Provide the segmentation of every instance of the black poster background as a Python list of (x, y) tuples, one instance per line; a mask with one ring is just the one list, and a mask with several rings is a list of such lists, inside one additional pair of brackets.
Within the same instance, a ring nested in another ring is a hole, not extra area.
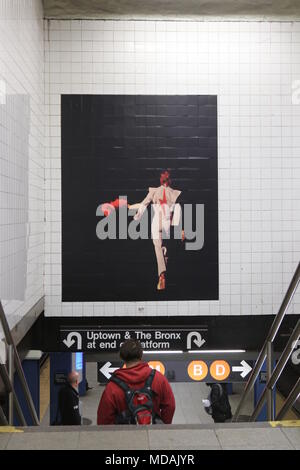
[[(113, 95), (63, 95), (61, 99), (62, 123), (62, 301), (71, 301), (214, 300), (218, 300), (218, 211), (217, 156), (217, 96)], [(178, 240), (170, 240), (168, 250), (167, 290), (157, 291), (157, 266), (152, 240), (99, 240), (96, 235), (96, 226), (100, 219), (96, 214), (97, 207), (104, 202), (109, 202), (122, 195), (127, 195), (129, 203), (141, 202), (148, 192), (148, 187), (158, 187), (160, 173), (166, 169), (171, 170), (172, 188), (182, 190), (180, 203), (205, 204), (205, 227), (203, 248), (198, 251), (188, 251), (184, 249), (185, 244)]]

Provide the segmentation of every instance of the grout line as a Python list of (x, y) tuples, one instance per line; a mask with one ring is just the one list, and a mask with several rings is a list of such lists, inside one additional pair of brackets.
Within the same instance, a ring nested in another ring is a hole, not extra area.
[(9, 444), (12, 437), (12, 433), (11, 435), (10, 433), (9, 438), (5, 446), (5, 449), (6, 451)]
[(215, 428), (214, 433), (218, 442), (220, 446), (220, 449), (223, 450), (223, 448), (219, 437), (217, 433), (217, 431)]
[(150, 443), (150, 433), (149, 435), (150, 429), (147, 429), (146, 432), (148, 445), (148, 449), (145, 450), (151, 450)]
[(80, 437), (81, 431), (78, 431), (77, 441), (76, 445), (75, 450), (79, 450)]
[(181, 15), (180, 18), (153, 18), (145, 17), (137, 18), (127, 17), (121, 18), (111, 17), (107, 18), (101, 17), (90, 18), (78, 17), (57, 17), (45, 16), (43, 20), (54, 21), (94, 21), (135, 22), (178, 22), (209, 23), (237, 23), (241, 22), (246, 23), (251, 23), (255, 22), (260, 23), (291, 23), (295, 23), (300, 22), (300, 17), (293, 18), (285, 17), (285, 18), (280, 16), (276, 17), (272, 17), (268, 18), (267, 15), (265, 18), (259, 17), (253, 17), (250, 19), (243, 18), (239, 18), (233, 19), (232, 17), (224, 18), (224, 16), (220, 17), (213, 17), (209, 19), (205, 17), (190, 18), (192, 17), (183, 18)]
[(284, 433), (284, 428), (280, 428), (280, 430), (283, 435), (288, 441), (294, 450), (297, 450), (293, 443), (290, 439), (288, 435)]

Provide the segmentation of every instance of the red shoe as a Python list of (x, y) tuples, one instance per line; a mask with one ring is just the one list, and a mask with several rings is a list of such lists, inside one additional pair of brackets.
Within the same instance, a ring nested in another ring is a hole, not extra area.
[(165, 275), (164, 273), (159, 276), (158, 286), (157, 284), (157, 290), (165, 290), (166, 284), (165, 279)]

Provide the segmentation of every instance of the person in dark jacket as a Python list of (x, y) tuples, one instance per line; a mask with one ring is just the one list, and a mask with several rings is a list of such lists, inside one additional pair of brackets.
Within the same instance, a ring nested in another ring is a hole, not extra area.
[(231, 420), (232, 416), (231, 408), (228, 396), (226, 384), (222, 383), (206, 383), (211, 389), (209, 398), (211, 411), (211, 415), (215, 423), (223, 423)]
[(74, 371), (68, 374), (66, 385), (61, 388), (59, 392), (58, 403), (59, 411), (61, 419), (61, 425), (81, 425), (81, 417), (79, 407), (79, 395), (78, 391), (79, 379), (79, 374)]
[[(125, 368), (119, 369), (114, 372), (114, 375), (123, 381), (133, 390), (140, 390), (144, 385), (152, 370), (147, 363), (142, 361), (143, 350), (139, 341), (130, 339), (124, 342), (120, 350), (121, 359), (125, 362)], [(124, 391), (115, 383), (110, 381), (107, 385), (102, 395), (99, 405), (97, 415), (97, 425), (112, 425), (118, 423), (118, 417), (127, 410), (127, 405)], [(167, 379), (158, 371), (156, 371), (152, 384), (153, 396), (153, 409), (157, 417), (165, 424), (171, 424), (175, 410), (175, 399), (170, 385)]]

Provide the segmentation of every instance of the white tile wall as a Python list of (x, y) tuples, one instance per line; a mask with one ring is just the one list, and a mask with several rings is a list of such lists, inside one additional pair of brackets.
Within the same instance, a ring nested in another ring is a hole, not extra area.
[[(300, 243), (299, 201), (300, 197), (300, 91), (300, 43), (300, 23), (274, 22), (108, 21), (47, 21), (45, 34), (46, 80), (46, 110), (49, 128), (46, 162), (46, 241), (45, 270), (46, 316), (179, 315), (210, 314), (214, 315), (269, 314), (276, 312), (299, 259)], [(217, 94), (219, 123), (219, 242), (220, 264), (220, 302), (74, 303), (61, 303), (61, 216), (60, 207), (61, 193), (60, 94)], [(299, 313), (300, 299), (298, 294), (290, 311)]]
[(42, 0), (0, 0), (0, 7), (0, 277), (0, 297), (12, 328), (43, 295), (44, 231), (44, 151), (45, 147), (44, 136), (44, 53), (43, 32), (44, 28)]

